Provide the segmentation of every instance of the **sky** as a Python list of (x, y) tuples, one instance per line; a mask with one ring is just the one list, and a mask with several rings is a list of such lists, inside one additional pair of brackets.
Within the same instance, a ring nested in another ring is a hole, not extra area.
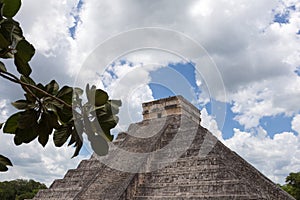
[[(251, 1), (241, 0), (165, 0), (157, 1), (135, 0), (112, 0), (108, 1), (86, 0), (39, 1), (27, 0), (16, 17), (21, 24), (26, 37), (36, 47), (36, 53), (30, 64), (33, 69), (33, 79), (47, 84), (53, 78), (63, 85), (65, 84), (83, 87), (87, 83), (94, 84), (108, 92), (111, 98), (122, 100), (123, 104), (119, 114), (120, 122), (113, 132), (126, 131), (129, 124), (143, 120), (141, 103), (174, 95), (182, 95), (201, 110), (201, 125), (207, 128), (227, 146), (240, 155), (274, 182), (283, 184), (288, 173), (300, 171), (300, 33), (300, 2), (296, 0), (255, 0)], [(44, 149), (36, 142), (16, 147), (10, 135), (0, 134), (0, 153), (9, 157), (15, 166), (0, 175), (0, 180), (7, 180), (19, 178), (34, 179), (45, 183), (49, 186), (54, 179), (62, 178), (68, 169), (76, 168), (80, 160), (90, 158), (90, 147), (86, 144), (77, 158), (70, 159), (74, 150), (70, 147), (55, 148), (51, 140)], [(2, 121), (15, 112), (10, 103), (22, 97), (21, 90), (15, 85), (0, 78), (0, 120)], [(14, 71), (13, 66), (7, 69)], [(6, 61), (7, 65), (13, 63)]]

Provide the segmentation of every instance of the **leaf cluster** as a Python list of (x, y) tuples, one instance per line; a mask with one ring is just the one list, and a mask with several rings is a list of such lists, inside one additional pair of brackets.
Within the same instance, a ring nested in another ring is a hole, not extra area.
[[(19, 10), (21, 5), (21, 0), (0, 0), (0, 12), (1, 10), (0, 17), (0, 57), (5, 59), (10, 58), (14, 59), (14, 63), (16, 66), (18, 72), (23, 75), (27, 77), (31, 74), (32, 70), (28, 62), (29, 62), (35, 53), (35, 49), (32, 44), (29, 43), (25, 38), (22, 30), (19, 23), (13, 19)], [(1, 61), (1, 70), (7, 70), (3, 67), (4, 65)]]
[[(30, 77), (32, 70), (29, 63), (35, 53), (35, 48), (24, 38), (22, 30), (18, 22), (13, 19), (19, 10), (21, 5), (21, 0), (0, 0), (0, 58), (5, 59), (9, 58), (14, 59), (14, 63), (19, 75), (15, 75), (9, 72), (4, 63), (0, 61), (0, 76), (5, 79), (20, 85), (24, 91), (24, 98), (13, 102), (12, 105), (19, 111), (9, 117), (5, 123), (0, 123), (0, 129), (3, 128), (3, 132), (14, 135), (14, 141), (15, 145), (20, 145), (24, 143), (29, 143), (36, 139), (44, 147), (48, 142), (50, 135), (53, 134), (53, 140), (56, 147), (62, 147), (68, 140), (68, 145), (72, 145), (76, 148), (73, 157), (77, 156), (83, 144), (83, 134), (85, 133), (94, 151), (99, 155), (105, 155), (108, 151), (108, 142), (114, 138), (109, 131), (115, 127), (118, 121), (117, 114), (121, 105), (121, 101), (117, 100), (109, 100), (108, 94), (104, 91), (88, 84), (85, 90), (87, 102), (83, 103), (82, 96), (84, 92), (81, 88), (75, 88), (68, 86), (61, 87), (54, 79), (47, 84), (37, 83)], [(0, 155), (0, 171), (8, 171), (7, 166), (12, 166), (11, 161), (4, 156)]]

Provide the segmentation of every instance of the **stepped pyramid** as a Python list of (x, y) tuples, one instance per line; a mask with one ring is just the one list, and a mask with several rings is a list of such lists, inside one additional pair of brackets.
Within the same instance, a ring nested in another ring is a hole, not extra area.
[(110, 144), (110, 150), (108, 156), (100, 157), (94, 154), (89, 160), (83, 160), (76, 169), (72, 169), (67, 172), (63, 179), (55, 180), (49, 189), (39, 191), (34, 200), (63, 200), (67, 199), (86, 200), (130, 200), (163, 199), (179, 200), (188, 199), (223, 200), (242, 199), (279, 200), (290, 200), (294, 199), (243, 159), (224, 145), (206, 129), (200, 126), (200, 111), (181, 96), (175, 96), (150, 102), (143, 104), (143, 121), (130, 125), (127, 132), (120, 133), (115, 141)]

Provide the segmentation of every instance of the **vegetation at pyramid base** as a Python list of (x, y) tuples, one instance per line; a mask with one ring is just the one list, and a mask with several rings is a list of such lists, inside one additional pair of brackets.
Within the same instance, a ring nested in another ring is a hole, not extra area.
[(39, 182), (37, 182), (33, 180), (29, 180), (17, 179), (18, 180), (6, 181), (0, 182), (0, 199), (3, 200), (9, 200), (16, 199), (14, 200), (32, 199), (35, 195), (40, 189), (47, 189), (46, 185)]
[(284, 190), (290, 194), (298, 200), (300, 200), (300, 172), (295, 173), (291, 172), (286, 178), (286, 184), (280, 187)]
[[(88, 84), (85, 89), (75, 88), (68, 86), (59, 86), (58, 82), (52, 79), (48, 84), (37, 83), (30, 77), (32, 69), (29, 63), (35, 53), (35, 49), (33, 45), (25, 39), (24, 35), (19, 23), (13, 19), (21, 7), (21, 0), (0, 0), (0, 58), (5, 59), (13, 59), (18, 74), (14, 74), (10, 72), (12, 66), (6, 67), (4, 63), (0, 60), (0, 77), (21, 86), (24, 92), (24, 98), (13, 102), (12, 105), (20, 111), (9, 117), (5, 123), (0, 123), (0, 127), (4, 133), (13, 135), (15, 145), (20, 145), (24, 143), (29, 143), (36, 139), (44, 147), (48, 142), (50, 135), (53, 135), (54, 142), (55, 146), (60, 147), (68, 141), (68, 145), (72, 145), (76, 148), (73, 157), (77, 156), (83, 144), (83, 134), (87, 134), (87, 138), (91, 142), (91, 146), (98, 155), (105, 155), (108, 151), (108, 146), (107, 142), (113, 139), (110, 130), (116, 126), (118, 119), (116, 115), (119, 111), (121, 104), (121, 100), (109, 100), (108, 94), (104, 91)], [(12, 162), (6, 157), (0, 154), (0, 171), (8, 171), (7, 166), (12, 166)], [(82, 96), (85, 93), (88, 102), (83, 102)]]

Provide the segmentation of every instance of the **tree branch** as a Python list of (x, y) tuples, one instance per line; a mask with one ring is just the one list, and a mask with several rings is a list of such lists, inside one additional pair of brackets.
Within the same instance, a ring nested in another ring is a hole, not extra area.
[(71, 105), (68, 104), (62, 100), (54, 96), (43, 90), (39, 88), (34, 85), (29, 84), (24, 82), (20, 80), (14, 75), (8, 72), (4, 71), (0, 71), (0, 76), (15, 83), (19, 84), (25, 87), (26, 88), (30, 88), (34, 89), (47, 96), (54, 99), (59, 102), (66, 106), (67, 107), (71, 109), (73, 109)]

